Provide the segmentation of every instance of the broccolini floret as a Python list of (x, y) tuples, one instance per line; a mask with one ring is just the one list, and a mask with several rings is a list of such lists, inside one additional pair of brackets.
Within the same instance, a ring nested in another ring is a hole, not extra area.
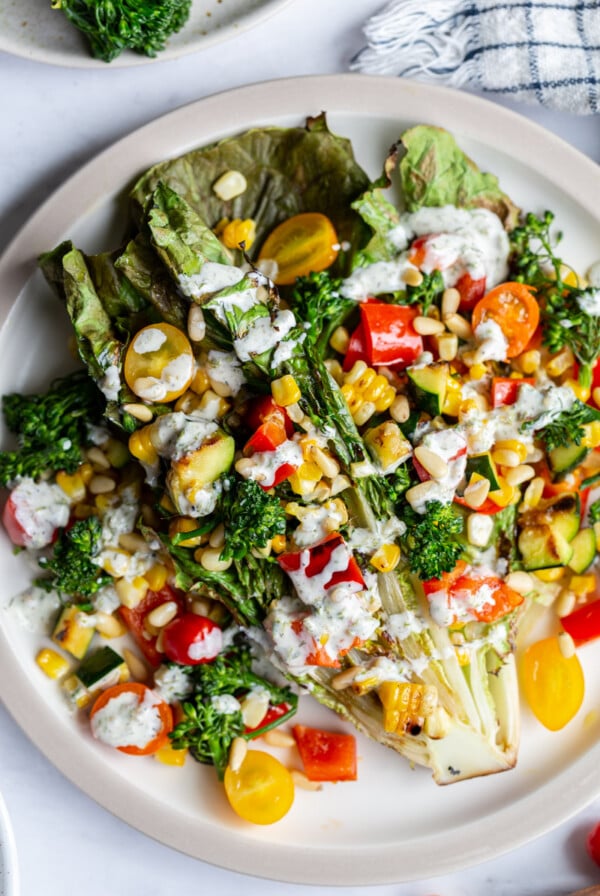
[(40, 559), (40, 566), (50, 575), (37, 580), (37, 584), (49, 590), (54, 590), (66, 595), (76, 595), (88, 597), (94, 594), (104, 585), (112, 581), (111, 577), (102, 570), (92, 559), (99, 552), (101, 545), (102, 524), (97, 517), (92, 516), (74, 524), (71, 528), (63, 530), (58, 536), (51, 555)]
[(244, 480), (240, 479), (230, 479), (230, 488), (225, 491), (222, 505), (224, 514), (225, 536), (225, 544), (220, 557), (224, 560), (242, 560), (254, 548), (265, 548), (272, 538), (286, 532), (286, 516), (281, 502), (275, 495), (269, 494), (259, 486), (255, 479)]
[(406, 531), (400, 538), (402, 548), (406, 556), (410, 570), (425, 581), (434, 578), (440, 578), (442, 574), (453, 570), (464, 548), (458, 538), (463, 529), (463, 520), (452, 504), (443, 504), (438, 501), (427, 502), (425, 514), (416, 513), (409, 505), (405, 505), (398, 515), (406, 525)]
[(592, 407), (576, 399), (570, 410), (562, 412), (542, 429), (539, 434), (544, 441), (548, 451), (571, 444), (580, 445), (585, 435), (584, 425), (600, 419), (600, 412)]
[(63, 11), (68, 20), (86, 36), (93, 56), (109, 63), (126, 49), (152, 57), (164, 49), (168, 38), (182, 28), (189, 16), (192, 0), (52, 0), (52, 7)]
[[(252, 739), (292, 716), (296, 710), (298, 697), (287, 688), (280, 688), (253, 672), (251, 650), (245, 639), (240, 639), (212, 662), (186, 668), (194, 683), (194, 696), (183, 704), (184, 718), (174, 729), (170, 736), (174, 749), (188, 749), (193, 757), (200, 763), (214, 765), (221, 779), (227, 765), (230, 745), (234, 738), (240, 736)], [(241, 700), (250, 691), (256, 688), (267, 690), (271, 705), (288, 704), (288, 710), (273, 721), (246, 733), (241, 710), (237, 709), (233, 712), (223, 712), (219, 707), (217, 697), (228, 695)]]
[(95, 384), (84, 371), (78, 371), (53, 382), (46, 393), (27, 395), (15, 393), (4, 396), (2, 406), (7, 428), (17, 436), (18, 450), (0, 452), (0, 484), (8, 485), (20, 477), (38, 478), (49, 471), (63, 470), (72, 473), (82, 461), (82, 448), (89, 444), (89, 425), (100, 423), (105, 405), (105, 400)]
[(354, 301), (343, 296), (340, 291), (342, 280), (332, 277), (328, 272), (324, 271), (298, 278), (294, 287), (290, 304), (297, 318), (310, 325), (306, 332), (308, 341), (316, 346), (318, 353), (322, 356), (326, 350), (333, 331), (340, 326), (356, 306)]

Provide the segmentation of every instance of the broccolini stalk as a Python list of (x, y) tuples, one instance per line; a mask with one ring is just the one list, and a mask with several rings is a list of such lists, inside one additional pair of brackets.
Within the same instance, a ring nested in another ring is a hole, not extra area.
[(63, 470), (72, 473), (82, 461), (82, 449), (89, 444), (89, 425), (101, 422), (105, 400), (94, 383), (82, 370), (54, 381), (46, 393), (32, 395), (10, 394), (3, 397), (3, 412), (7, 426), (17, 437), (19, 450), (0, 452), (0, 484), (8, 485), (20, 477), (39, 478), (49, 471)]
[(182, 28), (189, 16), (192, 0), (52, 0), (52, 7), (63, 11), (68, 20), (86, 36), (93, 56), (109, 63), (126, 49), (152, 57), (165, 48), (167, 39)]
[(354, 301), (340, 295), (341, 279), (334, 278), (326, 271), (318, 273), (312, 273), (305, 277), (298, 278), (292, 292), (290, 304), (297, 318), (310, 325), (305, 336), (315, 347), (317, 354), (321, 357), (326, 356), (330, 338), (335, 329), (342, 324), (357, 305)]

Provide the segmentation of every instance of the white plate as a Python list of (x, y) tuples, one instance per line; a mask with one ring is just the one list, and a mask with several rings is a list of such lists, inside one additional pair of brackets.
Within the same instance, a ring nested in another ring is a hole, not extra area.
[[(500, 854), (556, 826), (600, 794), (600, 681), (597, 644), (581, 649), (589, 688), (583, 708), (566, 730), (550, 735), (524, 708), (522, 751), (515, 771), (442, 788), (436, 787), (425, 770), (411, 770), (401, 756), (359, 737), (359, 782), (325, 787), (321, 793), (298, 792), (294, 808), (281, 823), (267, 828), (247, 826), (231, 815), (213, 771), (189, 761), (183, 770), (170, 769), (152, 760), (126, 757), (92, 742), (83, 723), (67, 715), (56, 686), (37, 669), (33, 661), (36, 642), (0, 611), (0, 696), (28, 735), (62, 772), (106, 808), (152, 837), (197, 857), (231, 869), (280, 880), (310, 883), (355, 885), (405, 881), (449, 872)], [(343, 75), (294, 79), (255, 85), (203, 100), (172, 113), (132, 134), (88, 164), (43, 205), (12, 243), (0, 263), (0, 392), (40, 387), (63, 367), (66, 327), (58, 307), (35, 269), (35, 257), (69, 235), (88, 252), (112, 246), (119, 229), (111, 229), (124, 187), (149, 164), (256, 124), (298, 125), (308, 116), (326, 109), (332, 130), (353, 137), (357, 157), (373, 177), (379, 174), (386, 150), (406, 126), (420, 121), (448, 127), (479, 165), (500, 175), (503, 188), (527, 209), (554, 209), (565, 234), (564, 255), (582, 271), (600, 255), (600, 179), (595, 165), (572, 148), (519, 116), (466, 94), (378, 77)], [(0, 603), (27, 582), (27, 572), (4, 539), (0, 544)], [(335, 717), (308, 699), (300, 709), (303, 722), (350, 730)]]
[(12, 829), (8, 815), (7, 809), (3, 799), (0, 794), (0, 896), (18, 896), (18, 871), (16, 853)]
[[(63, 13), (52, 9), (49, 0), (0, 0), (0, 50), (39, 62), (78, 68), (108, 68), (106, 63), (91, 56), (86, 39), (75, 27), (70, 24)], [(193, 0), (190, 16), (183, 28), (169, 39), (166, 47), (155, 59), (129, 51), (124, 52), (109, 64), (111, 68), (141, 65), (157, 61), (172, 59), (198, 51), (212, 44), (232, 37), (252, 27), (284, 7), (290, 0)]]

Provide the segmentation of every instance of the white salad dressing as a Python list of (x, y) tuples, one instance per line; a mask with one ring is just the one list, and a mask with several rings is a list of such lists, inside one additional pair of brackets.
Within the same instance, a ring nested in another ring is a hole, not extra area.
[(216, 657), (221, 652), (223, 645), (222, 631), (219, 627), (215, 627), (207, 632), (202, 639), (191, 643), (187, 652), (190, 659), (194, 662), (198, 662)]
[(117, 401), (119, 396), (119, 391), (121, 386), (120, 373), (117, 365), (112, 364), (105, 369), (103, 375), (98, 381), (98, 386), (108, 401)]
[(241, 711), (241, 705), (238, 699), (234, 695), (228, 694), (221, 694), (211, 696), (211, 704), (217, 713), (224, 715), (231, 715)]
[(208, 353), (207, 364), (207, 373), (213, 389), (223, 396), (236, 396), (246, 381), (240, 362), (236, 354), (232, 352), (223, 352), (216, 350), (212, 350)]
[(245, 335), (234, 340), (233, 345), (236, 354), (240, 361), (245, 362), (250, 360), (255, 356), (274, 349), (284, 338), (295, 325), (296, 321), (294, 314), (289, 309), (276, 312), (273, 318), (267, 315), (256, 318)]
[(600, 316), (600, 286), (599, 288), (589, 289), (578, 296), (576, 300), (581, 310), (585, 313), (593, 317), (597, 317)]
[(131, 345), (133, 351), (140, 355), (157, 351), (167, 342), (167, 335), (160, 329), (156, 327), (146, 327), (137, 334), (134, 338)]
[(184, 699), (193, 692), (193, 682), (189, 674), (181, 667), (175, 664), (167, 665), (163, 663), (154, 673), (154, 691), (166, 702), (171, 704), (178, 700)]
[(501, 328), (496, 321), (491, 318), (484, 319), (475, 329), (474, 334), (476, 339), (479, 344), (477, 352), (477, 360), (481, 362), (489, 360), (506, 361), (506, 355), (508, 348), (508, 341)]
[(265, 489), (272, 487), (275, 480), (275, 474), (280, 467), (287, 463), (297, 468), (302, 464), (303, 460), (302, 448), (296, 439), (288, 439), (271, 451), (257, 452), (252, 454), (252, 467), (244, 470), (242, 475), (246, 478), (254, 479)]
[(403, 250), (395, 259), (355, 269), (342, 285), (342, 294), (357, 301), (364, 301), (368, 296), (396, 292), (406, 287), (402, 277), (408, 268), (416, 269), (408, 260), (410, 255), (409, 244), (414, 237), (432, 235), (426, 244), (425, 258), (419, 269), (427, 273), (440, 269), (445, 287), (454, 286), (463, 274), (468, 273), (474, 281), (485, 277), (487, 289), (505, 280), (508, 269), (509, 241), (501, 221), (494, 213), (486, 209), (460, 209), (449, 205), (439, 208), (422, 208), (412, 213), (402, 214), (399, 225), (387, 233), (387, 242), (392, 249)]
[(218, 429), (217, 423), (197, 416), (187, 415), (182, 412), (173, 412), (157, 417), (152, 426), (151, 439), (153, 447), (160, 456), (175, 460), (179, 460), (199, 449), (205, 440)]
[(110, 699), (105, 706), (95, 712), (91, 719), (92, 735), (102, 742), (113, 747), (135, 746), (142, 749), (162, 731), (162, 720), (157, 706), (161, 699), (149, 689), (141, 702), (137, 694), (125, 691)]
[(137, 378), (133, 385), (134, 392), (144, 400), (155, 402), (165, 400), (170, 393), (182, 392), (192, 378), (194, 361), (192, 356), (187, 353), (183, 353), (170, 361), (162, 368), (160, 377), (148, 376)]
[(61, 606), (61, 601), (59, 596), (56, 592), (43, 589), (33, 585), (19, 594), (11, 598), (8, 605), (11, 612), (23, 628), (29, 631), (42, 634), (47, 634), (56, 620), (57, 614)]
[(205, 262), (198, 273), (190, 275), (180, 274), (179, 279), (179, 286), (184, 295), (193, 298), (200, 298), (220, 291), (235, 285), (243, 278), (244, 274), (240, 269), (234, 266), (215, 262)]
[(28, 476), (19, 482), (11, 493), (11, 501), (14, 506), (15, 519), (23, 530), (23, 539), (27, 548), (38, 549), (50, 544), (57, 529), (67, 526), (70, 514), (70, 506), (69, 499), (59, 486), (45, 482), (36, 482)]

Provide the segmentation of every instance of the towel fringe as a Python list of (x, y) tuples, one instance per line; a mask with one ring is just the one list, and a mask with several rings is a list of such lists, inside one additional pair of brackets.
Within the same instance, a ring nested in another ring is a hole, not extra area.
[(475, 62), (466, 58), (469, 52), (477, 46), (478, 33), (472, 3), (461, 0), (406, 0), (401, 4), (392, 2), (368, 22), (364, 32), (370, 45), (357, 54), (351, 62), (351, 69), (381, 74), (394, 74), (417, 79), (422, 78), (460, 87), (478, 80), (479, 69)]

